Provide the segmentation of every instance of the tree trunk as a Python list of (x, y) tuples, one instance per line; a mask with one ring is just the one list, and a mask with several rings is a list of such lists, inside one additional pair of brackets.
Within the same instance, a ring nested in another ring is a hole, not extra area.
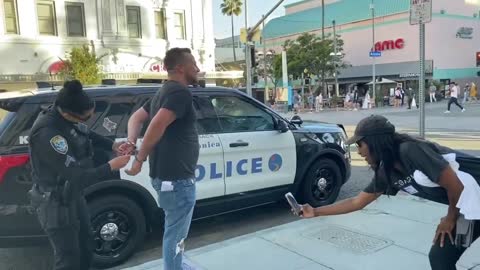
[(234, 36), (234, 26), (233, 13), (231, 16), (232, 35), (232, 40), (233, 50), (234, 62), (236, 62), (237, 61), (236, 56), (236, 46)]

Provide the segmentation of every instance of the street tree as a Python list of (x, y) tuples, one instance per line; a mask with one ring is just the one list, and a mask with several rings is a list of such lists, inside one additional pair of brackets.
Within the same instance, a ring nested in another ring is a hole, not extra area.
[(325, 39), (322, 39), (312, 34), (306, 33), (293, 40), (287, 40), (284, 44), (284, 48), (287, 52), (288, 66), (289, 73), (298, 78), (306, 71), (308, 74), (312, 74), (323, 81), (329, 77), (333, 77), (336, 70), (338, 75), (340, 69), (346, 68), (348, 65), (343, 59), (343, 41), (339, 35), (337, 35), (337, 52), (341, 54), (336, 56), (333, 54), (334, 50), (334, 42), (333, 35), (327, 35)]
[(269, 51), (265, 57), (261, 56), (259, 59), (259, 64), (257, 68), (257, 72), (258, 76), (262, 77), (266, 77), (265, 85), (266, 83), (267, 85), (270, 80), (274, 86), (274, 96), (276, 95), (276, 91), (279, 83), (282, 77), (282, 57), (278, 54), (276, 55), (274, 51)]
[(81, 83), (86, 85), (91, 84), (96, 84), (100, 83), (103, 75), (101, 72), (99, 65), (100, 61), (103, 56), (97, 57), (94, 47), (88, 45), (84, 45), (80, 47), (74, 47), (68, 54), (66, 59), (61, 59), (64, 64), (59, 73), (66, 79), (77, 79), (81, 81)]
[(236, 62), (235, 42), (234, 33), (234, 23), (233, 16), (238, 16), (241, 14), (242, 10), (242, 4), (243, 6), (242, 0), (223, 0), (223, 2), (220, 6), (222, 14), (226, 16), (230, 16), (231, 18), (232, 38), (233, 51), (234, 61)]

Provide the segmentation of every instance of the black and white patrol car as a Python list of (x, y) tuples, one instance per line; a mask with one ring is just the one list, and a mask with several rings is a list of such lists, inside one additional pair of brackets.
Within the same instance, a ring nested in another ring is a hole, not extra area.
[[(350, 149), (345, 145), (346, 135), (342, 126), (324, 123), (313, 126), (301, 127), (301, 120), (289, 121), (269, 108), (239, 91), (227, 88), (207, 87), (192, 89), (197, 116), (200, 141), (200, 157), (196, 171), (198, 200), (194, 215), (196, 219), (282, 200), (285, 193), (290, 191), (297, 196), (300, 202), (306, 202), (316, 206), (329, 204), (335, 201), (341, 187), (350, 177)], [(32, 184), (28, 150), (28, 137), (29, 131), (41, 108), (52, 105), (57, 91), (31, 91), (29, 92), (0, 94), (0, 107), (3, 111), (0, 127), (0, 245), (5, 247), (19, 244), (19, 240), (44, 238), (43, 234), (28, 202), (27, 193)], [(134, 177), (127, 176), (122, 169), (114, 179), (93, 184), (86, 191), (96, 243), (94, 262), (97, 267), (108, 267), (128, 259), (144, 240), (146, 233), (162, 226), (162, 212), (157, 203), (157, 196), (150, 183), (148, 163), (144, 164), (142, 172)], [(87, 123), (91, 129), (98, 134), (119, 140), (127, 137), (127, 123), (130, 115), (154, 95), (161, 85), (138, 85), (134, 86), (104, 86), (85, 88), (96, 101), (95, 115)], [(108, 161), (112, 154), (96, 149), (95, 158), (96, 163)]]

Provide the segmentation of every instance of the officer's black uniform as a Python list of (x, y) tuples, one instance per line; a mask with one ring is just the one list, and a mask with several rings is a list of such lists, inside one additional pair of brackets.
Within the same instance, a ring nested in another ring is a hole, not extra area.
[(40, 194), (43, 200), (32, 200), (32, 204), (36, 209), (39, 222), (47, 234), (54, 249), (55, 258), (54, 269), (89, 269), (93, 254), (93, 239), (89, 216), (82, 190), (91, 183), (112, 177), (112, 171), (108, 163), (95, 168), (93, 162), (93, 145), (111, 151), (113, 142), (94, 133), (88, 133), (86, 126), (82, 124), (78, 125), (67, 120), (59, 113), (56, 107), (52, 107), (40, 113), (31, 130), (30, 140), (30, 149), (34, 187), (31, 193)]

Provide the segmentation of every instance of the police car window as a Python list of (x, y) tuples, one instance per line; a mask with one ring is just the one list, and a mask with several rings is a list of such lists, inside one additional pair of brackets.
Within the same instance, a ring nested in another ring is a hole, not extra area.
[(37, 104), (28, 104), (28, 106), (22, 106), (18, 112), (14, 113), (10, 113), (8, 117), (4, 120), (8, 120), (8, 127), (6, 122), (5, 124), (5, 129), (0, 139), (0, 146), (27, 145), (31, 127), (32, 127), (37, 117), (40, 112), (40, 106)]
[(193, 102), (197, 117), (197, 129), (199, 134), (211, 134), (220, 133), (222, 129), (221, 128), (219, 120), (217, 114), (213, 105), (210, 99), (205, 97), (195, 97)]
[(241, 132), (264, 131), (274, 130), (274, 121), (271, 115), (257, 107), (238, 97), (230, 96), (221, 96), (212, 98), (211, 102), (217, 114), (223, 132), (227, 133), (236, 132)]
[(124, 117), (128, 117), (132, 109), (132, 103), (112, 103), (108, 109), (108, 111), (101, 116), (96, 122), (92, 130), (96, 133), (102, 136), (112, 137), (116, 136), (117, 132), (119, 128), (119, 125), (122, 121)]
[(95, 110), (93, 116), (84, 124), (87, 124), (90, 128), (95, 124), (98, 119), (105, 111), (108, 106), (108, 103), (105, 101), (96, 101), (95, 104)]

